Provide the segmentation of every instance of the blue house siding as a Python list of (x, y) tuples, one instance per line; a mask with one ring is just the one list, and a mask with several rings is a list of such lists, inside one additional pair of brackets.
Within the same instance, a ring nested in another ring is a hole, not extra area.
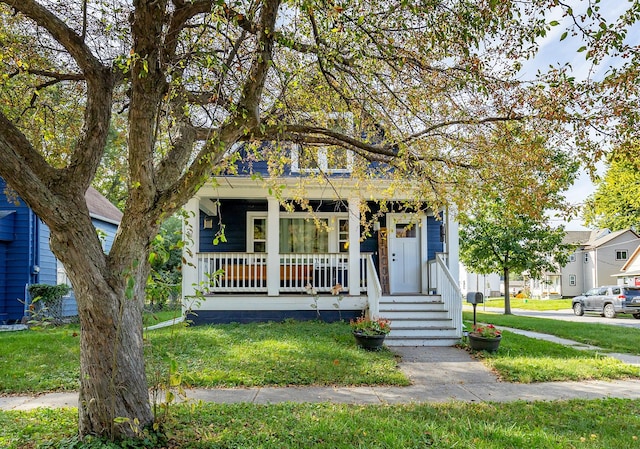
[[(200, 210), (200, 227), (199, 252), (245, 252), (247, 239), (247, 212), (267, 212), (268, 208), (267, 202), (263, 200), (224, 200), (220, 200), (220, 217), (210, 217), (204, 212)], [(311, 201), (310, 203), (317, 212), (347, 212), (347, 205), (330, 201), (319, 202)], [(377, 233), (373, 234), (362, 241), (360, 247), (362, 252), (377, 253)], [(215, 245), (214, 240), (220, 229), (220, 224), (224, 225), (224, 233), (226, 240)], [(213, 223), (213, 228), (204, 229), (204, 219), (211, 219)]]
[(92, 222), (95, 228), (99, 229), (105, 233), (104, 237), (102, 242), (105, 253), (109, 253), (114, 241), (118, 226), (114, 224), (106, 222), (93, 218)]
[[(38, 283), (54, 285), (58, 283), (58, 262), (49, 246), (50, 230), (31, 210), (21, 199), (13, 197), (8, 198), (6, 194), (6, 182), (0, 177), (0, 323), (21, 321), (25, 314), (25, 302), (28, 297), (27, 285)], [(93, 225), (106, 234), (103, 244), (106, 252), (110, 251), (117, 229), (117, 225), (92, 218)], [(65, 298), (63, 309), (65, 316), (77, 315), (77, 305), (72, 294)]]
[(5, 324), (8, 318), (8, 314), (6, 311), (6, 305), (4, 299), (6, 296), (6, 257), (8, 244), (4, 241), (0, 241), (0, 324)]
[(36, 253), (37, 255), (36, 265), (41, 269), (36, 277), (36, 282), (39, 283), (53, 285), (57, 284), (57, 260), (54, 255), (49, 246), (50, 231), (47, 225), (38, 219), (37, 221), (38, 233), (38, 245)]
[(435, 254), (439, 252), (443, 252), (444, 248), (441, 233), (441, 227), (443, 226), (443, 222), (439, 220), (432, 216), (428, 216), (427, 219), (427, 260), (435, 260)]
[[(220, 200), (220, 215), (217, 217), (210, 217), (201, 211), (200, 214), (200, 234), (199, 247), (201, 252), (246, 252), (246, 244), (247, 212), (252, 211), (263, 212), (267, 212), (267, 202), (258, 200)], [(224, 225), (224, 234), (227, 242), (220, 242), (215, 246), (214, 239), (216, 235), (220, 230), (220, 224)], [(213, 228), (208, 229), (204, 229), (204, 222), (205, 218), (210, 218), (213, 223)]]
[[(0, 220), (3, 224), (3, 238), (2, 249), (4, 261), (4, 268), (0, 273), (0, 284), (4, 284), (0, 291), (0, 308), (5, 314), (2, 321), (14, 322), (20, 320), (24, 314), (24, 304), (20, 302), (26, 299), (25, 293), (27, 285), (33, 281), (31, 271), (35, 261), (35, 244), (34, 240), (37, 219), (28, 207), (21, 200), (9, 199), (4, 193), (6, 187), (4, 181), (0, 179), (0, 211), (12, 212)], [(10, 230), (10, 221), (13, 226)]]

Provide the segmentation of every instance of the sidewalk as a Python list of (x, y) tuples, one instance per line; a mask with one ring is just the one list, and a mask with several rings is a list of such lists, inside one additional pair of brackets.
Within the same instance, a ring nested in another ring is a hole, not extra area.
[[(504, 402), (521, 400), (532, 401), (541, 400), (594, 399), (611, 397), (633, 399), (640, 399), (640, 380), (557, 382), (522, 384), (500, 382), (490, 370), (464, 350), (456, 347), (392, 347), (391, 349), (402, 357), (400, 367), (414, 383), (407, 387), (273, 387), (225, 389), (193, 389), (187, 391), (187, 400), (221, 403), (249, 402), (259, 404), (286, 402), (329, 402), (359, 404), (369, 404), (460, 401), (465, 402), (487, 401)], [(60, 407), (77, 407), (78, 394), (74, 393), (53, 393), (36, 396), (22, 396), (0, 397), (0, 410), (26, 410), (41, 407), (53, 408)], [(515, 329), (502, 328), (509, 331), (574, 347), (578, 349), (600, 349), (549, 335)], [(606, 354), (635, 365), (640, 365), (640, 357), (626, 354)]]

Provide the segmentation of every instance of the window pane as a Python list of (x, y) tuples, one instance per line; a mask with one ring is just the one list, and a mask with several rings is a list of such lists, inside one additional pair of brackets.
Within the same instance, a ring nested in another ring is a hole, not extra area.
[(339, 219), (339, 233), (338, 237), (339, 243), (339, 252), (348, 252), (349, 227), (348, 224), (349, 223), (347, 219)]
[(412, 224), (396, 224), (396, 238), (415, 238), (417, 234), (416, 233), (416, 225)]
[(298, 156), (298, 166), (300, 170), (317, 170), (319, 166), (318, 163), (318, 147), (310, 147), (300, 146)]
[(327, 170), (347, 170), (348, 168), (347, 150), (345, 148), (337, 146), (330, 146), (326, 148), (327, 166)]
[(254, 242), (254, 252), (266, 252), (266, 242)]
[(314, 220), (308, 220), (300, 218), (284, 218), (280, 220), (280, 253), (324, 253), (328, 252), (328, 236), (327, 231), (328, 219), (321, 219), (318, 227)]
[(265, 240), (266, 238), (266, 219), (262, 218), (259, 218), (254, 220), (254, 240)]

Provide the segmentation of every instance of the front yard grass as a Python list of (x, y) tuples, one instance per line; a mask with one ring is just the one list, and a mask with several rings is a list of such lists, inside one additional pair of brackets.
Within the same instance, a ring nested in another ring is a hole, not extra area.
[[(293, 404), (289, 403), (270, 405), (244, 404), (200, 404), (194, 407), (186, 405), (176, 406), (171, 418), (165, 425), (170, 438), (168, 444), (147, 447), (178, 447), (188, 449), (221, 448), (338, 448), (367, 448), (372, 449), (403, 448), (546, 449), (574, 448), (589, 449), (613, 448), (620, 449), (638, 448), (640, 441), (640, 402), (633, 400), (604, 399), (560, 401), (518, 402), (508, 404), (486, 403), (460, 403), (387, 405), (365, 406), (338, 404)], [(77, 432), (77, 411), (73, 409), (0, 412), (0, 447), (19, 449), (71, 447), (70, 441)], [(121, 447), (93, 444), (92, 449)], [(55, 444), (66, 439), (65, 446)]]
[[(525, 309), (530, 310), (537, 310), (541, 311), (546, 310), (553, 310), (572, 309), (572, 299), (547, 299), (543, 300), (539, 299), (521, 298), (516, 298), (511, 295), (510, 300), (511, 308)], [(504, 297), (487, 298), (484, 303), (487, 307), (504, 308)], [(483, 304), (477, 305), (477, 310), (482, 310)]]
[[(146, 356), (149, 381), (152, 385), (166, 378), (168, 366), (176, 366), (184, 385), (192, 387), (221, 387), (307, 385), (406, 385), (410, 382), (397, 367), (397, 359), (389, 349), (374, 353), (362, 351), (355, 346), (349, 327), (346, 323), (286, 322), (222, 325), (190, 327), (174, 326), (145, 333), (147, 343)], [(69, 391), (78, 389), (79, 331), (77, 326), (71, 326), (0, 334), (0, 394), (38, 393), (52, 391)], [(505, 332), (500, 350), (495, 355), (481, 354), (504, 381), (535, 382), (569, 380), (640, 378), (640, 369), (591, 351), (582, 351)], [(610, 352), (639, 353), (640, 330), (588, 323), (573, 323), (546, 319), (479, 313), (478, 321), (548, 333), (599, 346)], [(471, 313), (465, 312), (465, 319), (472, 319)]]
[[(604, 324), (573, 322), (559, 320), (492, 313), (488, 312), (483, 313), (477, 310), (477, 321), (481, 323), (490, 323), (496, 325), (534, 331), (553, 335), (591, 345), (597, 346), (608, 352), (616, 352), (640, 355), (640, 329)], [(463, 316), (465, 320), (473, 321), (473, 312), (464, 311)]]
[(606, 380), (629, 378), (640, 378), (640, 367), (624, 363), (618, 360), (593, 351), (583, 351), (546, 341), (533, 339), (504, 330), (499, 350), (495, 353), (478, 352), (477, 356), (482, 358), (484, 363), (494, 371), (503, 381), (525, 383), (564, 381)]
[[(290, 322), (285, 323), (238, 324), (190, 327), (174, 326), (145, 333), (147, 345), (145, 349), (149, 382), (153, 383), (166, 373), (169, 366), (176, 364), (186, 387), (289, 385), (365, 385), (369, 384), (408, 385), (410, 380), (397, 368), (397, 358), (388, 350), (372, 353), (357, 349), (347, 323)], [(7, 394), (76, 390), (79, 386), (79, 328), (75, 324), (56, 328), (0, 333), (0, 393)]]
[(147, 359), (152, 375), (162, 374), (172, 361), (176, 363), (182, 374), (183, 381), (189, 386), (211, 387), (311, 385), (409, 385), (409, 380), (397, 367), (397, 360), (393, 353), (387, 349), (377, 352), (367, 352), (356, 347), (349, 326), (345, 323), (326, 323), (289, 321), (282, 323), (262, 323), (201, 326), (181, 330), (176, 335), (176, 328), (166, 328), (148, 333), (149, 343)]

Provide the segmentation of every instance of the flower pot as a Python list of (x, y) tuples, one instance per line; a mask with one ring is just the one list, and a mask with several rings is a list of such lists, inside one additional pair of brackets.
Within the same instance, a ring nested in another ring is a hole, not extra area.
[(472, 349), (477, 351), (484, 350), (490, 352), (496, 352), (500, 346), (501, 336), (495, 337), (483, 337), (473, 333), (469, 333), (469, 344)]
[(357, 345), (366, 350), (371, 351), (376, 351), (381, 349), (385, 338), (387, 334), (375, 335), (364, 335), (360, 333), (354, 332), (353, 334), (356, 341)]

